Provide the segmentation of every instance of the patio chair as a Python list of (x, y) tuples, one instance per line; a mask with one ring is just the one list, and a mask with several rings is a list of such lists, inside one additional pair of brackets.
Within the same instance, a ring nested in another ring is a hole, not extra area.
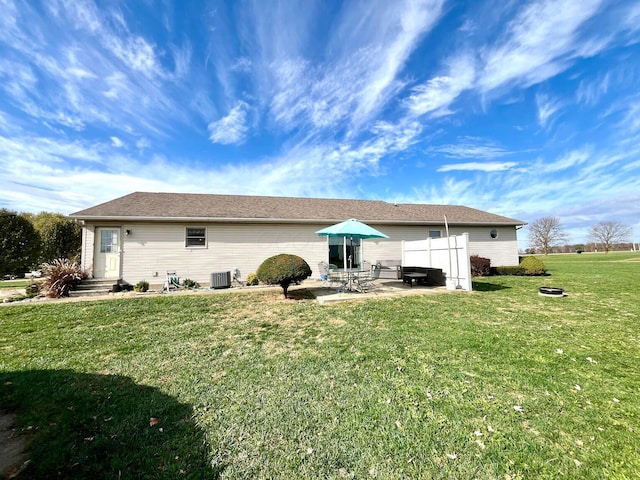
[(334, 264), (329, 264), (327, 281), (328, 281), (330, 288), (336, 288), (341, 291), (345, 289), (348, 282), (348, 277), (343, 272), (339, 272)]
[(328, 281), (329, 271), (330, 265), (326, 262), (322, 261), (318, 263), (318, 268), (321, 280), (324, 286), (329, 285), (329, 279)]
[(376, 287), (374, 282), (380, 278), (381, 267), (378, 265), (373, 265), (370, 270), (370, 271), (366, 273), (362, 273), (356, 277), (357, 284), (359, 289), (363, 292), (367, 292)]
[(177, 290), (181, 289), (180, 280), (175, 271), (166, 271), (166, 279), (163, 288), (164, 291), (168, 292), (173, 289), (173, 290)]

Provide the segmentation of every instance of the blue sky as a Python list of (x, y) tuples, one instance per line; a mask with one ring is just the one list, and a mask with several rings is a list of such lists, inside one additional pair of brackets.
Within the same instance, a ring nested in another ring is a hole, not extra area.
[[(397, 202), (462, 204), (531, 222), (543, 216), (559, 216), (572, 242), (585, 241), (588, 228), (599, 221), (616, 220), (634, 228), (636, 242), (640, 237), (640, 1), (571, 0), (387, 1), (151, 1), (0, 1), (0, 208), (37, 212), (43, 210), (69, 213), (135, 191), (162, 191), (375, 199)], [(520, 232), (521, 246), (526, 246), (527, 228)]]

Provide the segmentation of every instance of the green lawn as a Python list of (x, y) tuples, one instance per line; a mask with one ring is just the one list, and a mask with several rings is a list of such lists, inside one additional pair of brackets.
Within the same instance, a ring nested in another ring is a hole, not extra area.
[[(315, 478), (435, 478), (526, 479), (531, 478), (638, 479), (640, 470), (640, 300), (640, 255), (612, 253), (540, 257), (550, 269), (549, 277), (491, 277), (475, 279), (475, 291), (344, 303), (321, 306), (310, 300), (286, 300), (272, 292), (150, 297), (76, 303), (12, 305), (0, 309), (0, 408), (18, 412), (21, 430), (32, 437), (32, 464), (23, 478)], [(563, 298), (540, 297), (536, 288), (543, 285), (564, 287), (569, 295)]]
[(4, 289), (8, 289), (25, 288), (32, 281), (25, 279), (16, 279), (14, 280), (4, 280), (0, 281), (0, 290)]

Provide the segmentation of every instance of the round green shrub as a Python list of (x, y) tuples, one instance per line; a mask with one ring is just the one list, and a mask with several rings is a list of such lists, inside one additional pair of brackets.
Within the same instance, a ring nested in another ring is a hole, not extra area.
[(547, 270), (543, 262), (537, 258), (533, 256), (527, 256), (521, 261), (519, 265), (524, 272), (525, 275), (545, 275)]
[(287, 298), (288, 287), (293, 283), (299, 282), (310, 276), (312, 272), (308, 264), (305, 260), (298, 256), (290, 254), (279, 254), (265, 260), (260, 266), (256, 272), (257, 278), (262, 282), (268, 284), (279, 284), (283, 289), (285, 298)]
[(134, 291), (137, 292), (147, 292), (149, 288), (149, 282), (145, 280), (140, 280), (134, 287)]

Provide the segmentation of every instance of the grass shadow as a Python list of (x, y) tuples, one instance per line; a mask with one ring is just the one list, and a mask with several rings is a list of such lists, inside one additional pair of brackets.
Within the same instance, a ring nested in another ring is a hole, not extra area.
[(497, 291), (506, 289), (510, 289), (511, 287), (503, 285), (495, 284), (486, 282), (482, 282), (472, 281), (472, 287), (473, 291), (486, 292), (493, 291)]
[(302, 289), (290, 290), (288, 293), (288, 299), (293, 300), (312, 300), (316, 298), (313, 292), (305, 288), (300, 288)]
[(155, 388), (137, 384), (129, 377), (78, 373), (68, 370), (7, 371), (0, 374), (0, 407), (18, 415), (17, 433), (30, 436), (29, 467), (20, 474), (21, 479), (63, 478), (68, 479), (136, 478), (143, 479), (185, 478), (218, 479), (223, 469), (212, 470), (208, 461), (203, 432), (194, 424), (192, 408)]

